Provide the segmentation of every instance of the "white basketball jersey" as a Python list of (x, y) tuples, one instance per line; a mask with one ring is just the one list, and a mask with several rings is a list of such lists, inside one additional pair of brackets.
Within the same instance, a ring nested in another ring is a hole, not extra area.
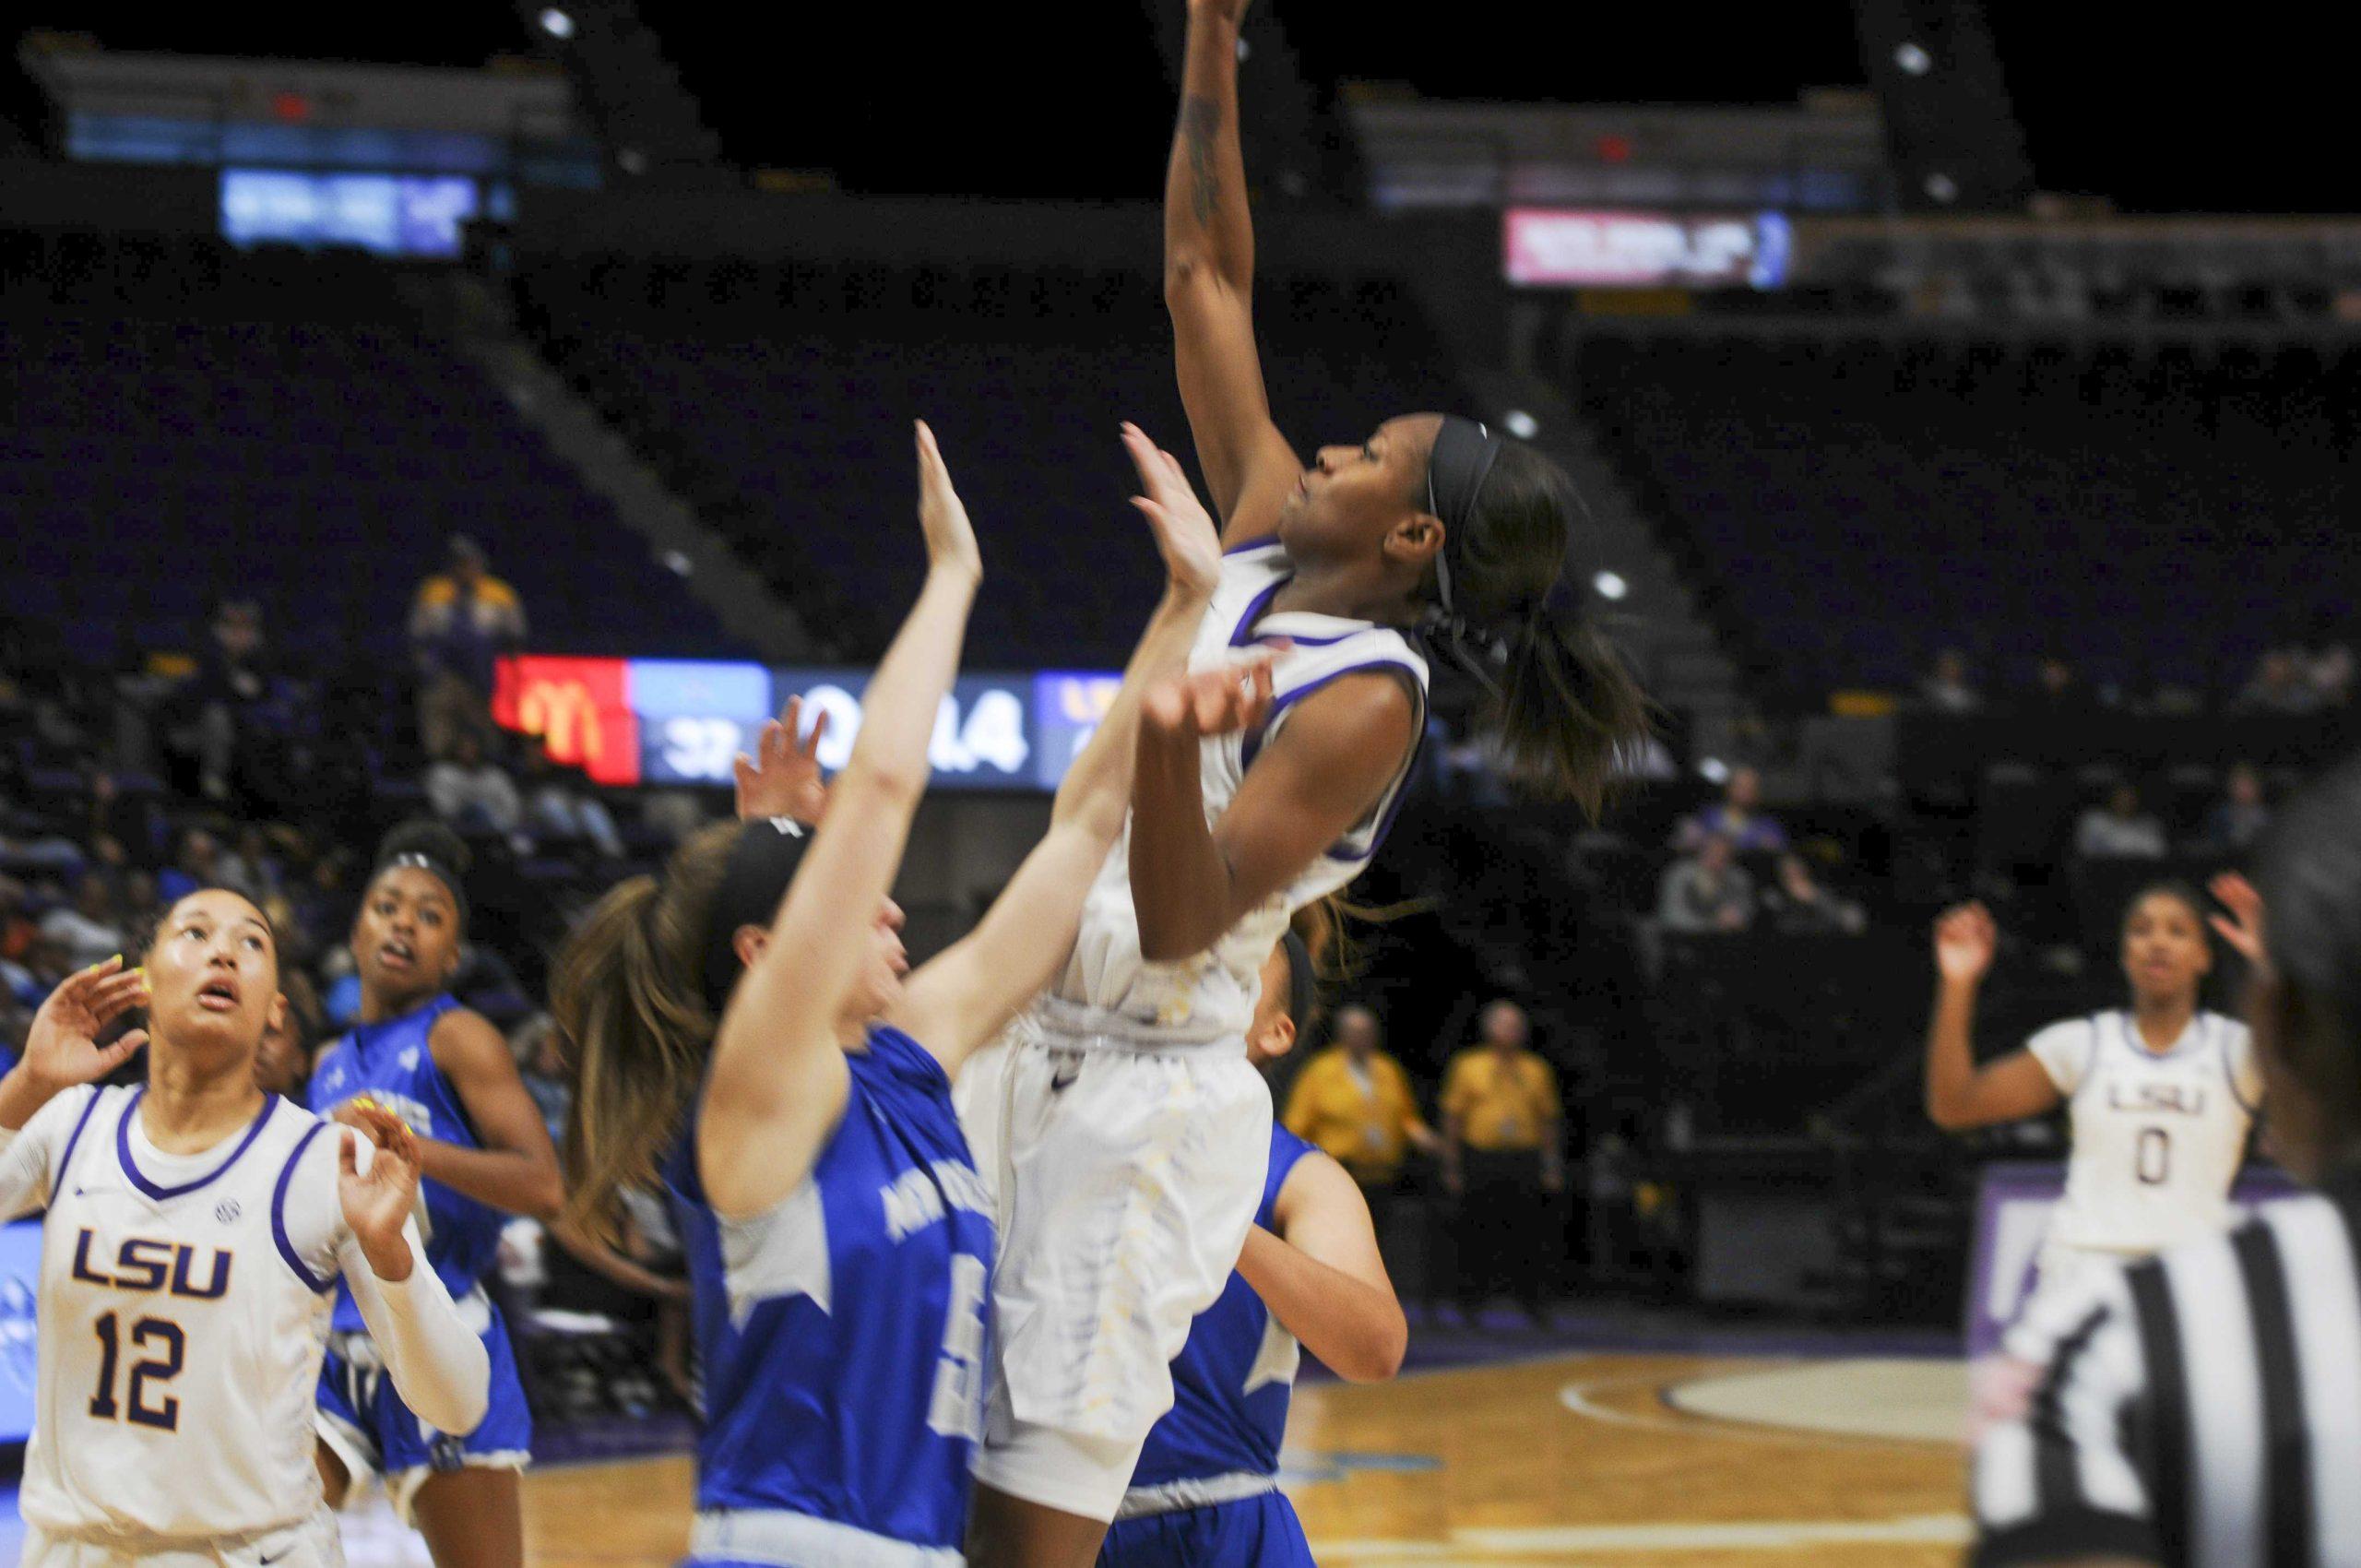
[(34, 1117), (6, 1152), (9, 1171), (33, 1178), (35, 1192), (12, 1180), (0, 1196), (18, 1209), (47, 1199), (40, 1297), (35, 1430), (27, 1452), (20, 1505), (25, 1519), (55, 1536), (103, 1535), (197, 1541), (248, 1535), (301, 1521), (320, 1508), (313, 1413), (343, 1230), (336, 1195), (338, 1133), (309, 1112), (273, 1096), (246, 1132), (199, 1156), (165, 1156), (146, 1140), (136, 1111), (143, 1089), (117, 1087), (62, 1094)]
[(2129, 1013), (2110, 1012), (2049, 1026), (2027, 1043), (2070, 1101), (2072, 1146), (2065, 1197), (2053, 1215), (2047, 1240), (2056, 1245), (2144, 1255), (2225, 1229), (2232, 1217), (2228, 1196), (2241, 1162), (2262, 1088), (2245, 1025), (2214, 1013), (2200, 1012), (2172, 1048), (2160, 1053), (2144, 1047)]
[[(1365, 819), (1317, 858), (1289, 885), (1246, 915), (1205, 953), (1181, 963), (1147, 963), (1142, 958), (1129, 867), (1129, 825), (1118, 839), (1087, 897), (1074, 953), (1053, 995), (1194, 1039), (1243, 1036), (1258, 996), (1260, 971), (1294, 911), (1350, 883), (1370, 860), (1390, 822), (1412, 758), (1406, 754), (1394, 779)], [(1293, 571), (1284, 550), (1275, 540), (1230, 553), (1192, 650), (1191, 670), (1218, 668), (1287, 639), (1274, 666), (1274, 709), (1261, 731), (1210, 739), (1201, 748), (1201, 790), (1209, 824), (1228, 809), (1256, 754), (1286, 723), (1296, 703), (1339, 677), (1360, 671), (1396, 671), (1418, 695), (1417, 725), (1423, 730), (1429, 666), (1411, 641), (1394, 628), (1310, 612), (1264, 613)]]

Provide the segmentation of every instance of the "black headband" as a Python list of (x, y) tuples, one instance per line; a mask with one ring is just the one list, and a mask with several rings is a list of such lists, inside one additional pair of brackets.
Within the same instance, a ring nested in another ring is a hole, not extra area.
[(1445, 613), (1454, 613), (1449, 556), (1462, 541), (1484, 482), (1505, 443), (1493, 435), (1482, 422), (1458, 416), (1445, 416), (1431, 447), (1428, 468), (1428, 510), (1443, 524), (1446, 531), (1443, 550), (1435, 556), (1439, 598)]
[(718, 1020), (743, 968), (733, 946), (736, 932), (746, 925), (769, 929), (800, 862), (806, 842), (802, 827), (785, 816), (746, 822), (731, 849), (709, 914), (701, 976), (705, 999), (713, 1016)]
[(397, 867), (421, 870), (434, 877), (448, 892), (463, 921), (469, 913), (468, 898), (459, 873), (447, 864), (420, 850), (409, 849), (389, 855), (379, 864), (376, 875)]

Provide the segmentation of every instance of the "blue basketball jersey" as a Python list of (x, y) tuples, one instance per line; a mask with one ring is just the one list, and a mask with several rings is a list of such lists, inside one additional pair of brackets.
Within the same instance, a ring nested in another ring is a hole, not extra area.
[[(408, 1014), (378, 1023), (358, 1025), (320, 1057), (309, 1085), (309, 1107), (324, 1116), (355, 1096), (369, 1095), (402, 1118), (419, 1135), (471, 1149), (483, 1146), (453, 1087), (435, 1064), (429, 1043), (434, 1023), (461, 1004), (446, 992)], [(500, 1210), (430, 1180), (423, 1180), (424, 1228), (428, 1260), (455, 1300), (465, 1301), (496, 1265), (500, 1235), (508, 1217)], [(339, 1332), (363, 1332), (366, 1326), (349, 1293), (340, 1289), (333, 1327)]]
[[(1134, 1471), (1134, 1489), (1238, 1474), (1275, 1475), (1299, 1353), (1296, 1342), (1241, 1277), (1233, 1271), (1220, 1298), (1193, 1320), (1186, 1345), (1171, 1364), (1175, 1403), (1151, 1431)], [(1294, 1165), (1314, 1146), (1274, 1122), (1265, 1182), (1255, 1224), (1272, 1229), (1276, 1199)]]
[[(706, 1368), (706, 1424), (700, 1439), (697, 1491), (700, 1528), (713, 1516), (752, 1525), (745, 1515), (789, 1514), (925, 1548), (956, 1550), (965, 1533), (971, 1455), (979, 1434), (987, 1308), (995, 1237), (990, 1198), (976, 1172), (942, 1066), (905, 1033), (876, 1026), (864, 1051), (849, 1053), (850, 1086), (843, 1118), (803, 1184), (764, 1216), (725, 1220), (704, 1201), (694, 1157), (695, 1122), (666, 1165), (693, 1286), (693, 1320)], [(694, 1555), (732, 1558), (718, 1530)]]

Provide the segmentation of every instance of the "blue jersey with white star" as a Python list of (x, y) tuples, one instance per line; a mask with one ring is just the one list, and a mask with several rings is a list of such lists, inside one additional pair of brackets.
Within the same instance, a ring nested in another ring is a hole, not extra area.
[(994, 1223), (940, 1063), (907, 1034), (880, 1026), (870, 1030), (866, 1051), (848, 1053), (850, 1081), (844, 1116), (803, 1184), (764, 1215), (725, 1220), (704, 1199), (694, 1155), (694, 1123), (666, 1166), (693, 1286), (693, 1320), (706, 1370), (706, 1423), (699, 1443), (698, 1512), (781, 1510), (922, 1547), (956, 1550), (965, 1532), (970, 1458), (978, 1437)]
[[(434, 1063), (429, 1039), (437, 1021), (461, 1004), (446, 992), (399, 1016), (354, 1028), (322, 1054), (310, 1080), (309, 1108), (325, 1117), (343, 1103), (365, 1093), (401, 1117), (419, 1136), (472, 1149), (483, 1147), (454, 1087)], [(499, 1241), (508, 1215), (428, 1178), (420, 1183), (425, 1209), (422, 1225), (428, 1260), (456, 1301), (467, 1299), (496, 1265)], [(365, 1332), (365, 1324), (349, 1292), (340, 1286), (333, 1325), (339, 1332)]]
[[(1151, 1431), (1134, 1471), (1133, 1485), (1139, 1488), (1238, 1474), (1275, 1475), (1299, 1353), (1297, 1343), (1241, 1277), (1233, 1271), (1220, 1298), (1193, 1320), (1186, 1344), (1171, 1364), (1175, 1403)], [(1274, 1122), (1264, 1190), (1254, 1223), (1272, 1229), (1276, 1198), (1298, 1161), (1313, 1146)]]

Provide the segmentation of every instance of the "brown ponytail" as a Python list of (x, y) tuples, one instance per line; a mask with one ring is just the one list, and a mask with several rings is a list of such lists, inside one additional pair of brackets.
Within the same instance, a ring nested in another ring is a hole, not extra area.
[(1651, 706), (1619, 650), (1579, 610), (1553, 607), (1574, 528), (1588, 515), (1571, 480), (1551, 460), (1521, 443), (1505, 443), (1496, 455), (1461, 527), (1445, 543), (1457, 603), (1432, 629), (1444, 652), (1476, 676), (1489, 695), (1479, 720), (1497, 739), (1511, 775), (1556, 795), (1574, 799), (1595, 818), (1602, 806), (1618, 756), (1653, 732)]
[(683, 1128), (718, 1023), (704, 1000), (699, 972), (711, 910), (741, 826), (733, 822), (703, 828), (677, 849), (661, 878), (641, 875), (621, 883), (601, 897), (569, 935), (552, 975), (552, 1008), (575, 1083), (562, 1152), (568, 1200), (564, 1219), (594, 1235), (612, 1238), (619, 1192), (654, 1183), (662, 1159)]

